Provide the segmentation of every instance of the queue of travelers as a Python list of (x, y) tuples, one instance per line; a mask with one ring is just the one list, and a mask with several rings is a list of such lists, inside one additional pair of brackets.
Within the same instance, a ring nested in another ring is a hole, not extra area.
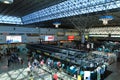
[(8, 46), (10, 45), (5, 45), (7, 46), (3, 45), (1, 46), (0, 47), (0, 59), (4, 58), (7, 59), (7, 66), (9, 67), (13, 64), (21, 64), (22, 66), (23, 62), (23, 58), (19, 55), (20, 51), (20, 50), (17, 46), (11, 47)]
[(11, 54), (8, 59), (8, 66), (7, 64), (8, 68), (12, 63), (19, 64), (23, 64), (23, 60), (20, 56), (19, 57), (17, 53), (11, 53)]
[[(52, 59), (48, 57), (48, 58), (43, 57), (42, 55), (38, 55), (34, 52), (32, 52), (32, 55), (28, 57), (28, 66), (29, 70), (34, 72), (36, 69), (42, 67), (44, 65), (45, 65), (50, 69), (48, 70), (55, 69), (60, 70), (61, 67), (62, 69), (62, 65), (60, 61), (55, 61)], [(58, 80), (58, 76), (56, 71), (53, 75), (53, 80)], [(39, 57), (36, 57), (37, 56)]]

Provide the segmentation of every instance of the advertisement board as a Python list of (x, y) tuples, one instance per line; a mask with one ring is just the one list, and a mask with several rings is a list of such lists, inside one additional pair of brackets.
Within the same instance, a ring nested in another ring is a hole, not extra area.
[(18, 35), (19, 36), (6, 36), (6, 42), (9, 43), (15, 43), (22, 42), (22, 37)]
[(68, 40), (74, 40), (76, 38), (73, 36), (68, 36)]
[(54, 41), (54, 36), (45, 36), (45, 41)]

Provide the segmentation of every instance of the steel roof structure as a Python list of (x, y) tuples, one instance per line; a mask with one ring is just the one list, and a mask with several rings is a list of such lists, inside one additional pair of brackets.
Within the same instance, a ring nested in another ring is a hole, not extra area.
[(53, 23), (56, 22), (61, 22), (60, 28), (74, 28), (79, 29), (91, 27), (96, 26), (104, 26), (102, 23), (102, 21), (99, 21), (100, 16), (108, 15), (112, 15), (114, 18), (113, 20), (109, 21), (109, 24), (105, 26), (111, 26), (120, 25), (120, 4), (120, 0), (13, 0), (15, 1), (11, 4), (8, 4), (0, 3), (0, 23), (9, 24), (29, 25), (31, 25), (39, 27), (54, 27)]

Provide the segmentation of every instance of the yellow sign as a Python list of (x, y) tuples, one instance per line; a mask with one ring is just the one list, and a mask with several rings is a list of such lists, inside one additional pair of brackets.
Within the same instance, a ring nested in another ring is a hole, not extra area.
[(41, 51), (39, 50), (36, 51), (39, 53), (41, 53)]
[(44, 53), (45, 55), (49, 55), (49, 53), (45, 52)]

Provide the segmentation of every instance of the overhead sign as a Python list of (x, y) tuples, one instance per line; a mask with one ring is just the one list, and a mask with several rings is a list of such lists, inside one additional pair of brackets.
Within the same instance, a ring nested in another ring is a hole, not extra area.
[(68, 36), (68, 40), (74, 40), (75, 37), (73, 36)]
[(54, 41), (54, 36), (45, 36), (45, 41)]
[(22, 42), (22, 36), (18, 35), (19, 36), (6, 36), (6, 42), (9, 43), (15, 43)]
[(39, 50), (36, 51), (39, 53), (41, 53), (41, 51)]

